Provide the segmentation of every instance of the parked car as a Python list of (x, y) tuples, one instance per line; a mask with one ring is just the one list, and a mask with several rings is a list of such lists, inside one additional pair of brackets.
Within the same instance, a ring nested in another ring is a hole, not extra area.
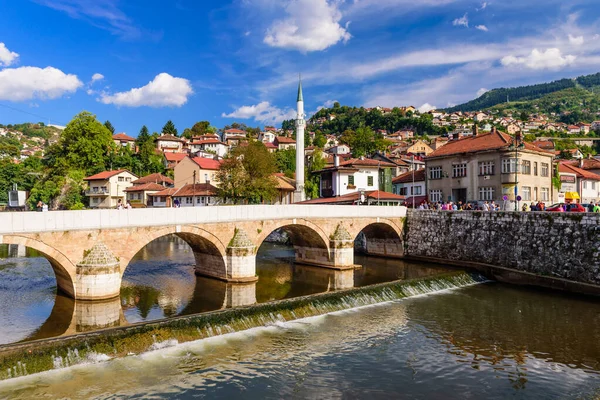
[(560, 210), (558, 209), (562, 206), (564, 211), (569, 212), (587, 212), (589, 211), (580, 204), (573, 203), (571, 204), (558, 203), (546, 208), (546, 211), (552, 212), (556, 212)]

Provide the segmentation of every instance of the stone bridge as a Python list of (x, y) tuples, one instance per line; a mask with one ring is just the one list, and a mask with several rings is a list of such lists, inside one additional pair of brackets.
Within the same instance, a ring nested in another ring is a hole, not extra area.
[(45, 255), (55, 272), (58, 288), (70, 297), (82, 300), (102, 300), (119, 296), (122, 276), (130, 261), (140, 250), (155, 239), (174, 233), (189, 244), (195, 256), (197, 274), (229, 282), (240, 283), (256, 281), (255, 255), (264, 240), (273, 232), (279, 229), (286, 231), (295, 249), (297, 263), (341, 270), (354, 268), (354, 241), (361, 232), (365, 235), (365, 250), (367, 254), (400, 258), (403, 254), (402, 238), (406, 207), (317, 206), (313, 205), (262, 206), (226, 206), (214, 207), (118, 210), (100, 210), (0, 213), (0, 244), (20, 244), (34, 249)]

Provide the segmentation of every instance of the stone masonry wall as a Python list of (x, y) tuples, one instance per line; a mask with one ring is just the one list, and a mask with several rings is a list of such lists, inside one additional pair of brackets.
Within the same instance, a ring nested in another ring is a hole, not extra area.
[(514, 212), (455, 212), (419, 210), (408, 210), (407, 223), (405, 231), (405, 251), (407, 256), (422, 257), (434, 259), (471, 262), (509, 268), (545, 276), (557, 277), (579, 282), (600, 285), (600, 214), (580, 213), (530, 212), (526, 213)]

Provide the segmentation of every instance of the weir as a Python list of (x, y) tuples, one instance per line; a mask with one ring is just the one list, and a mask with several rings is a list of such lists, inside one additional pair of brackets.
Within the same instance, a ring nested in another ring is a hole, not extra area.
[(321, 315), (328, 313), (394, 301), (413, 296), (434, 293), (445, 290), (454, 289), (485, 282), (485, 278), (480, 275), (457, 271), (423, 279), (393, 282), (267, 303), (190, 316), (172, 318), (155, 322), (131, 325), (126, 327), (106, 329), (87, 334), (5, 346), (0, 346), (0, 379), (6, 379), (74, 365), (85, 362), (105, 361), (111, 358), (131, 355), (166, 346), (283, 322)]

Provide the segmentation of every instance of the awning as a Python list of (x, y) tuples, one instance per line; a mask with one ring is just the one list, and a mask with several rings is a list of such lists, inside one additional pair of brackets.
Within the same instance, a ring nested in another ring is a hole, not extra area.
[(419, 206), (422, 203), (426, 201), (427, 201), (427, 196), (416, 196), (414, 197), (407, 197), (405, 201), (405, 205), (408, 206), (412, 206), (414, 200), (415, 206)]
[(578, 192), (566, 192), (565, 195), (565, 199), (568, 200), (579, 200), (580, 198)]

